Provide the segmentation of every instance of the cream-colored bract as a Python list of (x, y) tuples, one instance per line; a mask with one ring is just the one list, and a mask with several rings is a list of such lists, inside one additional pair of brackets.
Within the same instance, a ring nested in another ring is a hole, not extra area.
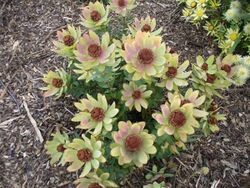
[(133, 36), (134, 35), (135, 35), (137, 31), (148, 32), (152, 34), (153, 35), (159, 35), (161, 33), (162, 29), (163, 28), (156, 29), (156, 19), (154, 18), (150, 18), (152, 17), (148, 16), (145, 18), (141, 18), (140, 20), (137, 18), (135, 18), (134, 22), (130, 27), (129, 25), (129, 29)]
[(65, 133), (55, 132), (57, 133), (52, 134), (53, 138), (52, 140), (46, 142), (45, 147), (45, 148), (47, 151), (46, 153), (50, 155), (51, 159), (50, 160), (50, 164), (52, 165), (58, 162), (60, 163), (58, 164), (64, 166), (65, 164), (65, 156), (64, 152), (70, 142), (69, 139), (68, 135)]
[(96, 187), (99, 186), (103, 188), (116, 188), (119, 186), (113, 182), (113, 181), (109, 181), (110, 175), (109, 173), (89, 173), (86, 177), (80, 178), (73, 182), (77, 185), (76, 188), (88, 188), (95, 185)]
[(50, 71), (46, 74), (44, 74), (43, 81), (48, 85), (45, 87), (40, 88), (41, 90), (45, 90), (44, 97), (49, 97), (55, 95), (57, 99), (58, 98), (62, 96), (62, 94), (63, 94), (67, 91), (68, 87), (68, 83), (70, 78), (69, 77), (66, 72), (62, 69), (60, 70), (55, 71), (57, 72), (51, 71)]
[(108, 33), (104, 33), (100, 40), (99, 36), (94, 32), (89, 30), (89, 33), (86, 33), (80, 38), (75, 51), (74, 52), (76, 58), (80, 63), (81, 64), (76, 64), (76, 67), (80, 69), (80, 70), (89, 71), (93, 69), (99, 69), (97, 70), (102, 71), (104, 70), (106, 66), (115, 66), (115, 44), (110, 44), (110, 37)]
[(125, 17), (128, 13), (130, 11), (136, 7), (135, 0), (111, 0), (110, 5), (112, 10), (116, 12), (116, 13), (121, 15)]
[(179, 63), (179, 55), (175, 53), (174, 54), (166, 53), (165, 55), (166, 59), (166, 63), (164, 67), (163, 74), (162, 72), (160, 83), (157, 85), (160, 87), (166, 87), (166, 89), (171, 91), (174, 90), (178, 91), (178, 88), (181, 87), (186, 86), (188, 85), (187, 78), (190, 76), (191, 72), (192, 71), (186, 71), (189, 65), (189, 61), (185, 61), (184, 63), (180, 64)]
[(109, 8), (107, 5), (106, 9), (103, 4), (97, 1), (94, 3), (90, 2), (87, 7), (83, 7), (82, 12), (82, 16), (81, 20), (82, 20), (81, 24), (85, 27), (89, 29), (96, 30), (100, 29), (108, 24), (109, 20), (108, 18), (109, 12)]
[(81, 35), (81, 32), (80, 27), (76, 28), (74, 26), (68, 25), (67, 26), (67, 30), (63, 29), (61, 30), (63, 31), (57, 31), (57, 40), (52, 41), (54, 45), (54, 47), (53, 51), (57, 53), (58, 55), (69, 58), (73, 59), (75, 57), (73, 51), (75, 49)]
[(151, 96), (152, 92), (151, 90), (147, 90), (146, 91), (147, 87), (146, 85), (142, 85), (138, 86), (133, 82), (128, 83), (130, 84), (123, 84), (122, 96), (121, 100), (125, 101), (125, 106), (127, 106), (131, 111), (133, 107), (139, 112), (141, 112), (142, 107), (143, 108), (147, 109), (148, 105), (147, 99)]
[[(147, 130), (144, 130), (145, 124), (145, 122), (132, 123), (129, 121), (125, 122), (119, 122), (118, 126), (119, 130), (117, 132), (113, 132), (113, 136), (114, 142), (111, 146), (111, 155), (118, 158), (118, 161), (119, 165), (129, 164), (130, 163), (134, 164), (138, 167), (142, 167), (145, 163), (146, 164), (149, 159), (149, 154), (154, 154), (156, 153), (156, 149), (153, 145), (155, 140), (155, 136), (151, 134), (147, 133)], [(132, 146), (132, 151), (131, 149)]]
[(91, 131), (93, 130), (92, 134), (96, 136), (102, 133), (104, 134), (112, 130), (113, 124), (114, 119), (117, 114), (120, 111), (116, 108), (115, 107), (115, 102), (111, 105), (108, 104), (105, 95), (98, 94), (97, 96), (97, 100), (92, 97), (93, 96), (87, 95), (87, 98), (80, 100), (80, 102), (76, 102), (75, 105), (80, 112), (75, 115), (72, 119), (72, 121), (81, 123), (75, 128), (77, 128)]
[(159, 77), (159, 74), (163, 71), (165, 63), (166, 63), (165, 58), (166, 47), (164, 43), (162, 43), (162, 38), (159, 36), (154, 36), (149, 33), (138, 31), (135, 36), (136, 37), (132, 40), (126, 41), (124, 45), (125, 49), (122, 54), (127, 64), (123, 67), (127, 70), (127, 72), (133, 75), (133, 80), (138, 80), (142, 79), (146, 80), (150, 80), (154, 77)]
[(70, 172), (78, 171), (79, 169), (83, 167), (80, 177), (83, 177), (90, 173), (91, 169), (98, 169), (100, 165), (100, 163), (102, 163), (106, 162), (106, 160), (103, 156), (102, 146), (103, 144), (100, 140), (96, 140), (92, 135), (90, 139), (83, 135), (83, 139), (77, 138), (74, 139), (72, 143), (68, 144), (68, 148), (65, 151), (65, 162), (68, 162), (72, 164), (66, 169)]
[(194, 116), (194, 107), (192, 103), (188, 103), (183, 105), (181, 105), (181, 99), (177, 96), (176, 96), (169, 102), (171, 103), (167, 102), (165, 104), (161, 105), (161, 112), (154, 113), (152, 116), (158, 123), (159, 125), (157, 133), (159, 137), (165, 134), (172, 135), (174, 136), (176, 140), (181, 140), (182, 142), (186, 142), (187, 140), (187, 136), (193, 134), (195, 132), (194, 128), (198, 128), (199, 127), (199, 123), (197, 121)]

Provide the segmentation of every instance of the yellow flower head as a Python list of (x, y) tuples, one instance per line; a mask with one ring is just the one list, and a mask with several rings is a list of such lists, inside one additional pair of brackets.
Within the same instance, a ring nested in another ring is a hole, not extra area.
[(192, 16), (194, 21), (198, 21), (208, 18), (208, 16), (206, 14), (206, 9), (201, 7), (198, 7), (194, 12)]
[(226, 38), (231, 41), (234, 42), (239, 38), (239, 29), (235, 29), (235, 30), (231, 28), (227, 30)]
[(186, 3), (186, 4), (188, 8), (192, 8), (192, 9), (196, 8), (197, 4), (196, 0), (187, 0)]

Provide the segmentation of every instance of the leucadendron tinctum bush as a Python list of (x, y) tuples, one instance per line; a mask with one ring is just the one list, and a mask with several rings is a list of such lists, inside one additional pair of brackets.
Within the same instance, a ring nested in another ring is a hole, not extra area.
[[(156, 19), (147, 16), (131, 20), (131, 10), (137, 6), (134, 0), (111, 0), (107, 6), (99, 2), (91, 3), (87, 6), (82, 8), (82, 15), (79, 22), (84, 28), (69, 25), (64, 30), (56, 32), (58, 39), (54, 40), (54, 51), (60, 56), (65, 57), (69, 63), (66, 68), (50, 71), (42, 78), (47, 85), (43, 88), (45, 98), (54, 95), (55, 99), (70, 95), (75, 99), (75, 113), (72, 119), (72, 123), (75, 127), (75, 131), (68, 132), (58, 131), (52, 134), (52, 140), (46, 142), (47, 153), (51, 156), (51, 164), (66, 166), (69, 172), (79, 172), (79, 179), (74, 182), (78, 188), (94, 188), (117, 187), (121, 179), (134, 169), (146, 165), (151, 158), (160, 159), (175, 155), (188, 148), (187, 144), (203, 131), (205, 136), (220, 130), (220, 121), (225, 121), (225, 115), (221, 113), (220, 106), (216, 105), (214, 99), (218, 97), (223, 99), (222, 92), (233, 84), (238, 85), (243, 85), (249, 77), (249, 58), (244, 58), (232, 54), (216, 57), (212, 55), (208, 57), (197, 56), (196, 62), (180, 61), (179, 55), (166, 46), (160, 34), (162, 29), (156, 25)], [(153, 183), (144, 187), (162, 187), (163, 184)], [(112, 10), (116, 15), (111, 18), (108, 14)], [(122, 27), (111, 23), (121, 23)]]

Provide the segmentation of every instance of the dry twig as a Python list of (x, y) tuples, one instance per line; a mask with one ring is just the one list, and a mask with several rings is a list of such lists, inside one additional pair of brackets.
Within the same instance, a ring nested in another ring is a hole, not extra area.
[(23, 115), (16, 117), (12, 118), (0, 123), (0, 128), (4, 128), (2, 129), (7, 128), (7, 125), (11, 123), (15, 120), (20, 118), (24, 118), (24, 116)]
[(36, 122), (30, 113), (30, 111), (27, 104), (25, 100), (23, 100), (23, 104), (28, 116), (30, 121), (34, 128), (38, 138), (41, 143), (43, 143), (44, 140), (40, 131), (38, 127)]

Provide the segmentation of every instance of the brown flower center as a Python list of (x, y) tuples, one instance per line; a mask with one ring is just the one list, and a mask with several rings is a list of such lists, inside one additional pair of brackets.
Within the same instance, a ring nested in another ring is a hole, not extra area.
[(136, 89), (132, 95), (133, 98), (136, 99), (140, 99), (141, 97), (141, 91), (137, 90)]
[(207, 71), (208, 69), (208, 64), (207, 63), (203, 63), (201, 68), (203, 69), (201, 70)]
[(171, 54), (175, 53), (175, 49), (173, 48), (172, 47), (169, 51), (170, 55)]
[(146, 24), (142, 27), (141, 31), (144, 32), (151, 32), (151, 26), (147, 24)]
[(137, 135), (133, 134), (134, 135), (130, 135), (126, 138), (125, 143), (125, 148), (129, 151), (133, 152), (138, 151), (141, 147), (142, 143), (142, 139)]
[(174, 67), (169, 67), (167, 73), (166, 71), (166, 76), (169, 78), (175, 78), (175, 77), (177, 74), (177, 69)]
[(118, 0), (118, 6), (121, 7), (127, 6), (126, 5), (126, 1), (124, 0)]
[(123, 43), (121, 47), (123, 51), (124, 49), (125, 51), (125, 45)]
[(187, 99), (185, 99), (181, 101), (181, 106), (185, 104), (187, 104), (191, 102)]
[(141, 50), (140, 51), (138, 55), (138, 58), (141, 64), (146, 64), (144, 65), (148, 64), (151, 64), (154, 60), (154, 55), (152, 50), (150, 49), (145, 48)]
[(211, 116), (208, 118), (208, 123), (212, 125), (216, 125), (218, 122), (218, 121), (215, 117)]
[(216, 76), (212, 74), (207, 74), (207, 82), (213, 84), (216, 79)]
[(57, 151), (60, 152), (64, 152), (64, 151), (66, 148), (65, 149), (63, 144), (61, 144), (57, 146)]
[(102, 186), (97, 183), (92, 183), (87, 187), (90, 188), (104, 188)]
[(221, 68), (222, 71), (223, 69), (226, 73), (230, 73), (232, 68), (231, 67), (230, 65), (226, 64), (224, 64)]
[(176, 128), (179, 128), (183, 126), (186, 122), (186, 118), (183, 112), (176, 110), (178, 111), (175, 111), (170, 114), (170, 119), (169, 117), (170, 124)]
[(88, 48), (88, 53), (91, 57), (96, 58), (100, 57), (102, 53), (102, 49), (99, 45), (95, 44), (91, 44)]
[(158, 177), (156, 181), (158, 182), (156, 183), (161, 183), (165, 181), (165, 177), (161, 175), (161, 176)]
[(61, 88), (63, 85), (63, 80), (58, 78), (53, 78), (52, 81), (52, 85), (57, 88)]
[(68, 35), (67, 35), (63, 37), (63, 41), (66, 46), (72, 46), (74, 43), (74, 38), (72, 36)]
[(98, 11), (94, 10), (90, 13), (92, 14), (90, 15), (92, 20), (95, 22), (97, 22), (101, 20), (101, 15)]
[(100, 108), (97, 107), (93, 109), (90, 113), (91, 113), (91, 117), (96, 121), (102, 121), (103, 120), (105, 115), (103, 110), (104, 109)]
[(77, 152), (77, 156), (79, 160), (83, 162), (87, 162), (91, 160), (92, 158), (92, 154), (91, 150), (90, 150), (86, 148), (87, 149), (82, 149)]

